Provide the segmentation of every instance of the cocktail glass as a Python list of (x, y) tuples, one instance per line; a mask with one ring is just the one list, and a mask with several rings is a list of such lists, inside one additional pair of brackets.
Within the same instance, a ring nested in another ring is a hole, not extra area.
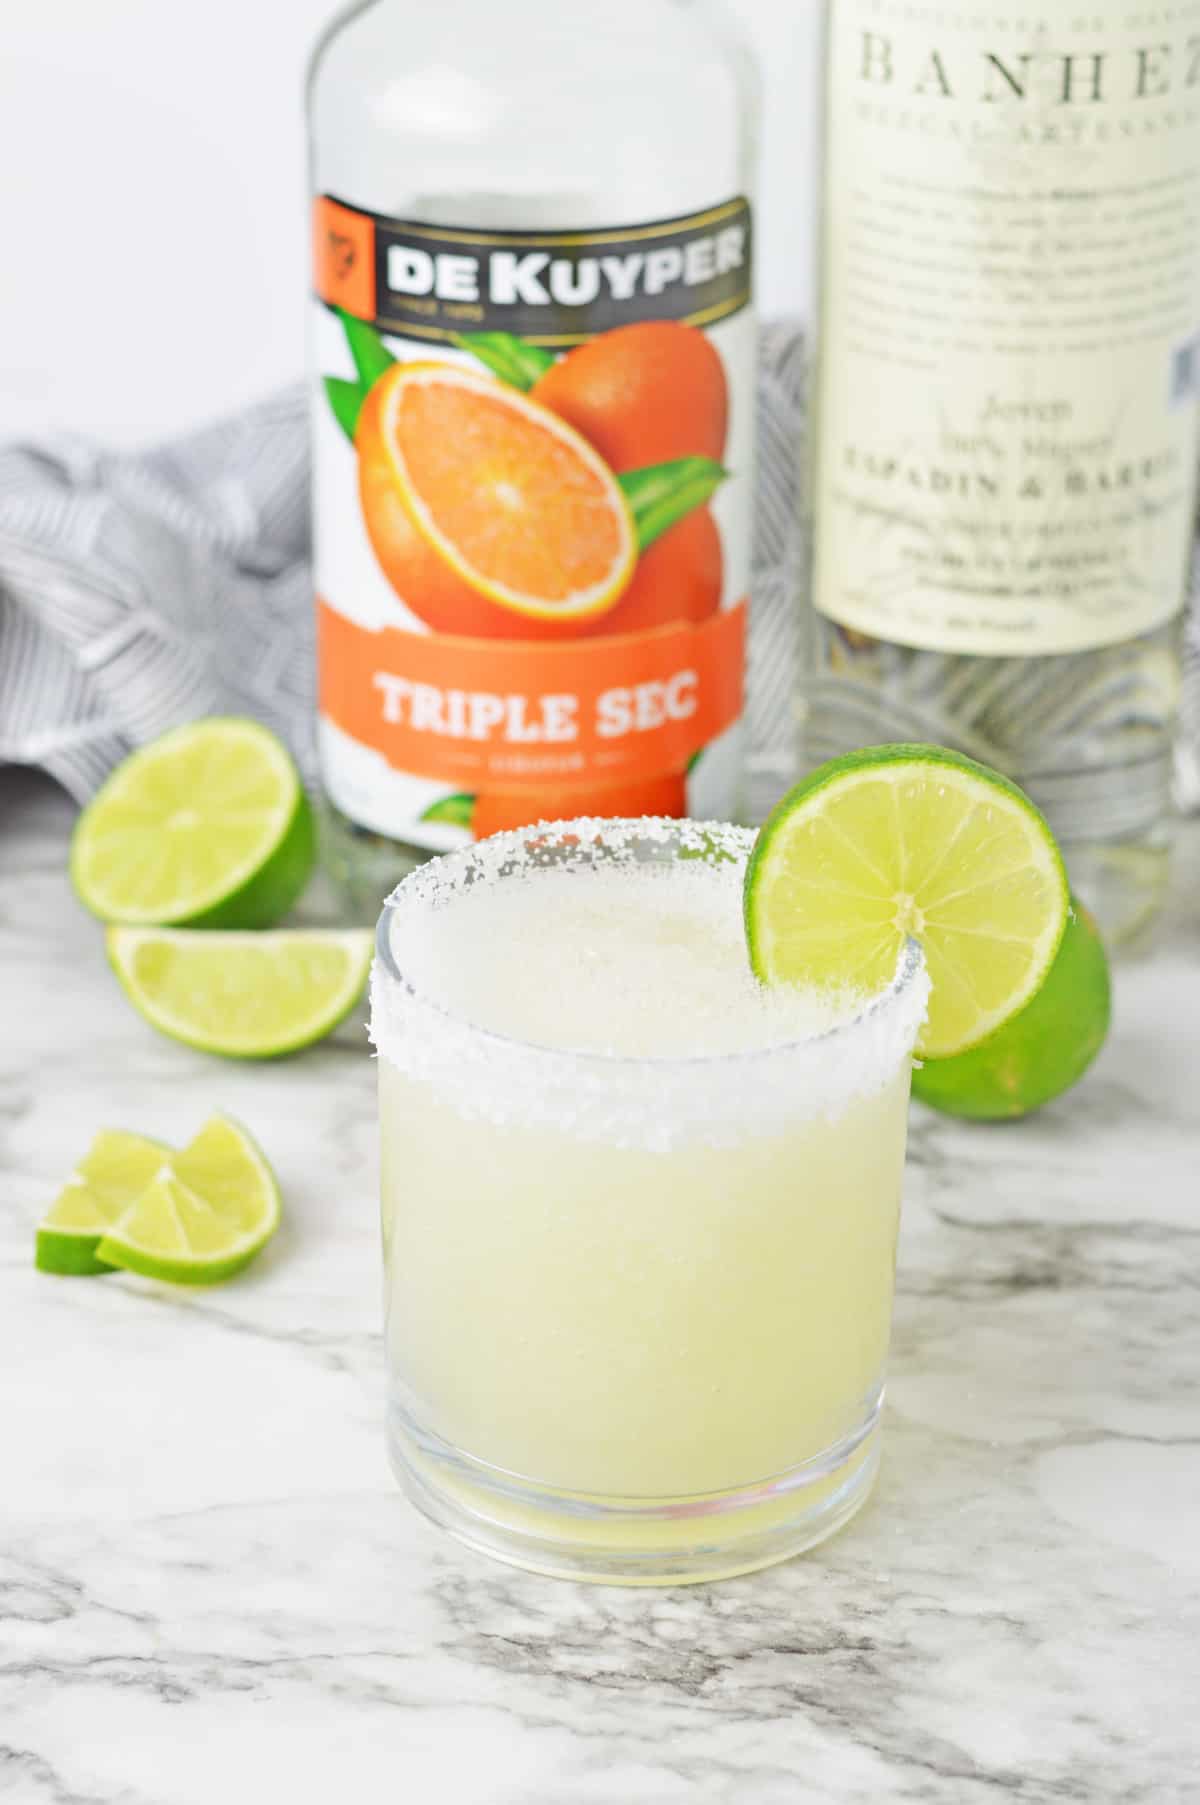
[[(415, 1505), (462, 1541), (501, 1559), (551, 1574), (619, 1583), (684, 1583), (740, 1574), (808, 1549), (846, 1524), (867, 1499), (877, 1468), (913, 1047), (929, 991), (920, 949), (908, 946), (891, 987), (838, 1026), (802, 1039), (726, 1053), (640, 1057), (580, 1048), (570, 994), (558, 996), (562, 1044), (538, 1044), (473, 1023), (460, 995), (450, 1008), (421, 973), (432, 916), (474, 888), (523, 884), (522, 903), (547, 934), (569, 934), (560, 886), (540, 923), (539, 875), (569, 869), (581, 903), (598, 880), (656, 865), (665, 884), (700, 867), (727, 891), (754, 843), (750, 832), (722, 825), (602, 821), (503, 835), (419, 869), (390, 898), (379, 923), (372, 1026), (379, 1057), (389, 1448), (398, 1479)], [(495, 944), (496, 983), (531, 982)], [(631, 973), (650, 957), (631, 914)]]

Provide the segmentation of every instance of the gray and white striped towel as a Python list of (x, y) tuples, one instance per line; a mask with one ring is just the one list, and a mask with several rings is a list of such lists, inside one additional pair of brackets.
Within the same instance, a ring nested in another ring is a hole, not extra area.
[[(312, 777), (313, 617), (309, 546), (306, 402), (298, 387), (236, 419), (140, 455), (110, 454), (71, 440), (0, 451), (0, 761), (42, 766), (82, 802), (127, 751), (181, 721), (214, 711), (256, 714), (282, 734)], [(779, 323), (765, 328), (762, 339), (756, 540), (749, 678), (751, 799), (768, 806), (791, 771), (797, 661), (794, 604), (802, 546), (795, 504), (803, 423), (803, 346), (795, 326)], [(1200, 610), (1190, 620), (1181, 777), (1187, 803), (1200, 804)]]
[(41, 766), (82, 802), (129, 749), (184, 720), (212, 711), (257, 713), (285, 736), (310, 769), (308, 725), (313, 693), (312, 600), (309, 566), (306, 421), (303, 395), (297, 390), (226, 423), (141, 455), (113, 455), (73, 441), (0, 452), (0, 760)]

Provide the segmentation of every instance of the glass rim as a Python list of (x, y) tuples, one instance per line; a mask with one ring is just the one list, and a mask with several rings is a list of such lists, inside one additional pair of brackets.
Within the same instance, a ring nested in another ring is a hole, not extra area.
[[(385, 981), (458, 1033), (464, 1033), (500, 1054), (517, 1052), (564, 1064), (582, 1063), (600, 1072), (686, 1070), (701, 1072), (795, 1058), (799, 1053), (843, 1043), (904, 1001), (927, 965), (920, 942), (908, 935), (889, 984), (864, 1000), (863, 1007), (847, 1019), (805, 1037), (775, 1042), (768, 1046), (713, 1053), (628, 1055), (546, 1043), (503, 1034), (445, 1006), (436, 995), (414, 983), (399, 966), (391, 940), (391, 925), (403, 889), (434, 868), (440, 872), (477, 863), (483, 845), (497, 865), (505, 853), (527, 849), (530, 833), (607, 833), (634, 838), (641, 828), (665, 845), (689, 832), (703, 836), (717, 836), (749, 853), (757, 836), (756, 830), (725, 822), (678, 820), (663, 817), (623, 818), (581, 817), (496, 833), (485, 841), (450, 852), (408, 874), (385, 901), (375, 929), (375, 958)], [(482, 881), (503, 882), (505, 871), (483, 872)]]

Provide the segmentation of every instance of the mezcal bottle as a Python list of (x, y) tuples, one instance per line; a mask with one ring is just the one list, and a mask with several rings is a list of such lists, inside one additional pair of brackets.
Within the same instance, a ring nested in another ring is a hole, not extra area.
[(437, 0), (371, 0), (344, 13), (317, 48), (309, 85), (314, 253), (312, 334), (315, 547), (319, 656), (319, 742), (329, 863), (371, 911), (412, 862), (530, 820), (587, 815), (731, 816), (738, 803), (754, 432), (755, 333), (751, 302), (754, 81), (746, 53), (717, 15), (698, 0)]
[(806, 762), (875, 740), (941, 740), (1010, 773), (1043, 805), (1064, 847), (1075, 886), (1114, 938), (1130, 931), (1155, 908), (1166, 870), (1181, 614), (1187, 590), (1194, 516), (1200, 342), (1200, 4), (1134, 8), (1125, 0), (989, 0), (979, 5), (920, 5), (908, 0), (828, 0), (819, 339), (810, 494), (814, 555), (808, 678), (803, 704)]

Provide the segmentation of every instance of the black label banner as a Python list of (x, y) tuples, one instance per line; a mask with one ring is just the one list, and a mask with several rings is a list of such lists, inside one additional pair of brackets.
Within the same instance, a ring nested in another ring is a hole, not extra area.
[(741, 197), (701, 213), (638, 226), (572, 233), (503, 232), (441, 227), (371, 214), (328, 195), (322, 203), (341, 221), (346, 243), (357, 238), (366, 264), (373, 262), (373, 320), (380, 331), (445, 341), (460, 332), (499, 330), (548, 347), (572, 345), (615, 327), (641, 321), (682, 321), (703, 327), (740, 310), (751, 301), (752, 237), (750, 205)]

